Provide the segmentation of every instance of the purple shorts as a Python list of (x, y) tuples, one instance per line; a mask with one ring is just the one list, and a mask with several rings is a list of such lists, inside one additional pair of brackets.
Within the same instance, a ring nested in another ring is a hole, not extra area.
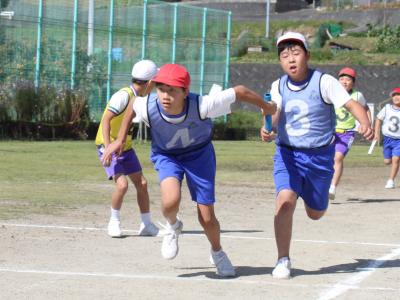
[[(117, 158), (114, 153), (113, 155), (110, 166), (103, 166), (107, 175), (109, 180), (113, 179), (113, 177), (117, 174), (130, 175), (128, 174), (136, 173), (142, 171), (142, 168), (135, 152), (132, 148), (129, 150), (125, 151)], [(104, 148), (98, 148), (97, 150), (98, 156), (101, 161), (104, 150)]]
[(346, 156), (346, 155), (350, 149), (354, 140), (355, 134), (355, 132), (353, 131), (346, 131), (348, 132), (340, 133), (336, 133), (335, 136), (335, 152), (339, 152)]

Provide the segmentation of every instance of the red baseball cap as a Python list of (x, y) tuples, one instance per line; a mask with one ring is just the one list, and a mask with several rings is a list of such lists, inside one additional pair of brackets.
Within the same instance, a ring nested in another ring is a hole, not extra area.
[(178, 64), (166, 64), (161, 67), (156, 75), (152, 80), (152, 81), (157, 83), (161, 83), (172, 86), (177, 87), (189, 88), (191, 79), (189, 74), (185, 67)]
[(343, 68), (342, 68), (339, 72), (338, 76), (340, 77), (346, 75), (352, 77), (354, 79), (356, 78), (357, 74), (355, 70), (351, 68), (347, 67)]
[(390, 95), (392, 98), (395, 94), (399, 94), (400, 96), (400, 87), (398, 87), (394, 88), (391, 92)]

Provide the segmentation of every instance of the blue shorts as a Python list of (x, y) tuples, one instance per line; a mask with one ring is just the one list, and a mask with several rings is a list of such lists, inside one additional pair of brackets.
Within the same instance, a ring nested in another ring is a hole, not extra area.
[(394, 156), (399, 156), (400, 158), (400, 139), (395, 139), (390, 137), (384, 136), (383, 147), (383, 155), (385, 159), (390, 159)]
[(327, 209), (328, 205), (328, 201), (329, 189), (334, 172), (334, 167), (335, 144), (334, 143), (324, 147), (312, 149), (299, 149), (282, 146), (277, 146), (274, 158), (274, 180), (277, 194), (284, 189), (292, 190), (303, 199), (306, 205), (314, 210), (323, 211)]
[[(128, 175), (142, 171), (142, 167), (134, 150), (130, 148), (130, 150), (125, 151), (118, 157), (113, 153), (111, 161), (109, 166), (103, 166), (109, 180), (113, 179), (114, 176), (118, 174)], [(103, 146), (97, 149), (98, 156), (101, 162), (104, 150)]]
[(152, 152), (151, 155), (151, 160), (154, 165), (155, 170), (158, 172), (159, 181), (161, 182), (168, 177), (176, 177), (181, 183), (185, 175), (192, 200), (200, 204), (209, 205), (213, 204), (215, 201), (215, 187), (216, 161), (215, 152), (212, 143), (210, 143), (198, 150), (192, 151), (189, 153), (181, 154), (177, 155)]

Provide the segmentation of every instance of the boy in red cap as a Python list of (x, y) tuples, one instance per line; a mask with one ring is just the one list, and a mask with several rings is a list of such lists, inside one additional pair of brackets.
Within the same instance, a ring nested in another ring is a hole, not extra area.
[[(357, 128), (356, 119), (344, 106), (335, 109), (336, 117), (335, 152), (334, 174), (329, 191), (329, 197), (331, 200), (335, 200), (336, 188), (340, 181), (343, 171), (343, 167), (344, 159), (351, 147), (354, 139)], [(346, 66), (340, 70), (338, 74), (339, 81), (349, 94), (353, 100), (361, 104), (367, 112), (368, 118), (371, 123), (371, 114), (364, 96), (361, 92), (357, 91), (354, 87), (357, 75), (355, 70)]]
[(152, 81), (156, 83), (157, 94), (150, 95), (147, 99), (137, 99), (133, 105), (130, 116), (126, 115), (117, 140), (112, 150), (119, 151), (123, 145), (127, 130), (126, 126), (135, 115), (150, 127), (152, 139), (151, 154), (151, 159), (158, 174), (161, 189), (162, 207), (163, 214), (167, 221), (166, 228), (166, 234), (163, 239), (161, 252), (163, 257), (167, 259), (174, 259), (178, 253), (178, 237), (182, 230), (183, 224), (177, 216), (181, 199), (181, 184), (185, 175), (192, 199), (196, 202), (198, 218), (211, 245), (211, 258), (217, 269), (217, 274), (221, 276), (235, 276), (235, 271), (227, 255), (222, 249), (220, 242), (220, 226), (214, 212), (216, 161), (214, 148), (211, 142), (213, 133), (213, 124), (211, 119), (230, 113), (230, 105), (237, 100), (248, 102), (262, 108), (264, 114), (271, 114), (275, 112), (276, 108), (275, 104), (264, 102), (262, 97), (244, 86), (238, 86), (210, 95), (202, 96), (189, 92), (190, 80), (190, 75), (183, 66), (176, 64), (167, 64), (162, 66)]
[(376, 118), (375, 129), (375, 140), (379, 141), (380, 139), (381, 127), (382, 129), (382, 133), (384, 137), (383, 144), (384, 163), (388, 165), (392, 164), (389, 178), (384, 188), (391, 189), (395, 188), (395, 184), (394, 180), (399, 170), (400, 160), (400, 87), (395, 87), (390, 94), (392, 98), (392, 103), (386, 104), (382, 110), (378, 114)]

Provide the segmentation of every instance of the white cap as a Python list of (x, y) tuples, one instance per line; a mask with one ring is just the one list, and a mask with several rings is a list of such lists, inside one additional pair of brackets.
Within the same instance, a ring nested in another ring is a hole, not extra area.
[(308, 52), (309, 49), (308, 44), (305, 38), (302, 34), (295, 32), (286, 32), (286, 33), (279, 37), (277, 41), (276, 46), (285, 41), (296, 41), (302, 43), (304, 47)]
[(156, 75), (158, 70), (156, 65), (153, 61), (149, 60), (142, 60), (136, 63), (135, 63), (132, 69), (132, 78), (140, 80), (147, 81), (151, 79)]

